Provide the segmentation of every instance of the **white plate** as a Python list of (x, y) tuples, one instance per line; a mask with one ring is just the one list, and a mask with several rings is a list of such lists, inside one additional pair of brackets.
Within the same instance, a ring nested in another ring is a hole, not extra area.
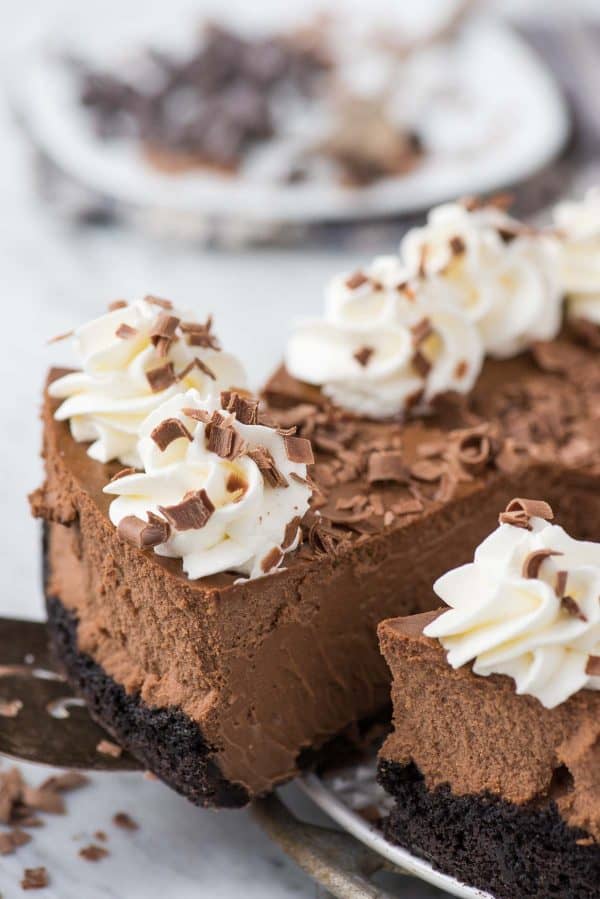
[[(137, 148), (125, 142), (101, 142), (94, 139), (87, 113), (78, 106), (74, 80), (58, 57), (57, 49), (72, 46), (97, 60), (118, 59), (128, 50), (148, 44), (185, 47), (194, 31), (189, 24), (220, 7), (216, 0), (204, 0), (195, 6), (191, 20), (187, 0), (172, 0), (167, 4), (145, 3), (140, 17), (138, 4), (118, 4), (119, 15), (114, 14), (115, 0), (98, 20), (86, 11), (86, 19), (48, 23), (10, 60), (9, 71), (13, 98), (34, 140), (59, 168), (93, 191), (138, 208), (250, 221), (303, 223), (380, 217), (420, 210), (452, 197), (495, 190), (522, 180), (544, 167), (558, 154), (568, 135), (569, 123), (564, 101), (549, 73), (522, 40), (506, 27), (477, 17), (465, 29), (458, 48), (434, 52), (432, 60), (416, 63), (415, 83), (424, 90), (423, 83), (437, 78), (442, 92), (445, 78), (459, 93), (451, 103), (428, 104), (428, 114), (421, 124), (439, 149), (416, 170), (402, 177), (389, 178), (363, 189), (345, 189), (326, 179), (286, 186), (266, 179), (251, 168), (230, 179), (203, 171), (172, 176), (151, 169), (141, 158)], [(282, 24), (283, 9), (307, 16), (313, 0), (290, 0), (285, 4), (266, 0), (260, 5), (261, 23)], [(227, 6), (227, 18), (247, 20), (249, 5), (242, 0), (232, 0)], [(343, 6), (356, 12), (356, 0), (343, 0)], [(410, 6), (414, 19), (426, 1)], [(382, 5), (374, 0), (364, 10)]]
[(384, 814), (391, 806), (392, 800), (376, 782), (376, 761), (347, 767), (321, 777), (311, 773), (298, 780), (299, 785), (318, 806), (345, 830), (371, 849), (404, 871), (452, 895), (466, 899), (494, 899), (489, 894), (464, 884), (455, 879), (436, 870), (427, 862), (413, 855), (406, 850), (387, 841), (380, 830), (368, 822), (358, 812), (362, 808), (378, 806)]

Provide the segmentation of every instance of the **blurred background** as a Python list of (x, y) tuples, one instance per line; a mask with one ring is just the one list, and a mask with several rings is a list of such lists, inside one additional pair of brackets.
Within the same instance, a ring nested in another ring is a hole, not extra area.
[[(26, 494), (40, 482), (38, 406), (46, 368), (70, 362), (67, 346), (47, 346), (47, 339), (102, 312), (109, 301), (152, 293), (213, 316), (225, 348), (241, 356), (257, 389), (278, 360), (293, 317), (320, 311), (324, 284), (336, 271), (356, 268), (374, 254), (394, 251), (404, 230), (434, 204), (465, 194), (511, 190), (519, 213), (543, 221), (547, 206), (600, 180), (600, 9), (596, 0), (472, 0), (374, 0), (229, 2), (77, 0), (4, 0), (1, 8), (0, 191), (5, 211), (0, 223), (5, 343), (0, 359), (4, 429), (0, 447), (3, 564), (0, 568), (1, 615), (43, 617), (38, 572), (39, 533), (28, 513)], [(314, 885), (261, 836), (246, 814), (217, 815), (196, 810), (161, 786), (132, 775), (104, 776), (72, 799), (68, 817), (42, 829), (33, 844), (0, 861), (0, 894), (15, 897), (23, 867), (46, 863), (53, 877), (44, 895), (66, 899), (151, 899), (160, 895), (230, 897), (242, 888), (248, 897), (316, 896)], [(96, 866), (77, 858), (78, 842), (124, 805), (140, 819), (141, 829)], [(395, 886), (398, 895), (417, 898), (441, 894), (409, 882)]]

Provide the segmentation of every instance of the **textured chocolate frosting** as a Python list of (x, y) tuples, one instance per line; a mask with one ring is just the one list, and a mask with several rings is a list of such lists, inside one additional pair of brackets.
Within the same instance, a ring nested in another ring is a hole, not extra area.
[[(595, 354), (564, 340), (508, 362), (488, 362), (474, 392), (468, 399), (442, 398), (429, 417), (406, 424), (355, 420), (327, 406), (319, 393), (279, 372), (266, 387), (272, 415), (283, 425), (299, 422), (299, 433), (312, 439), (317, 461), (311, 472), (317, 488), (313, 509), (304, 519), (305, 545), (287, 557), (285, 569), (241, 584), (229, 573), (191, 582), (182, 573), (180, 563), (124, 543), (107, 517), (109, 499), (101, 489), (120, 466), (96, 463), (71, 436), (67, 425), (53, 420), (54, 403), (46, 396), (44, 411), (45, 485), (33, 497), (33, 512), (49, 521), (49, 594), (57, 598), (77, 623), (77, 648), (148, 709), (175, 709), (192, 722), (201, 734), (211, 774), (194, 801), (222, 804), (208, 780), (217, 776), (232, 784), (236, 805), (297, 774), (300, 759), (358, 721), (378, 715), (389, 702), (389, 675), (377, 648), (376, 627), (381, 619), (431, 609), (434, 577), (470, 558), (473, 547), (491, 530), (497, 513), (514, 495), (544, 495), (557, 508), (566, 527), (577, 537), (597, 535), (598, 414), (600, 383)], [(118, 734), (122, 733), (106, 712), (97, 714)], [(138, 755), (152, 767), (152, 759), (138, 748)], [(187, 793), (175, 775), (170, 782)]]

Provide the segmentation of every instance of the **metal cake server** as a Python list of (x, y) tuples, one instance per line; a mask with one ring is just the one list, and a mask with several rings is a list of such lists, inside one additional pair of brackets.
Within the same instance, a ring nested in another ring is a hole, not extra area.
[[(12, 759), (66, 768), (116, 772), (143, 770), (143, 766), (125, 750), (118, 758), (97, 751), (98, 744), (104, 739), (112, 739), (90, 716), (83, 701), (75, 696), (52, 656), (44, 622), (0, 618), (0, 754)], [(393, 899), (393, 895), (370, 882), (373, 875), (384, 869), (400, 874), (405, 873), (347, 833), (300, 821), (275, 794), (253, 802), (250, 809), (254, 819), (274, 842), (322, 887), (338, 899)]]

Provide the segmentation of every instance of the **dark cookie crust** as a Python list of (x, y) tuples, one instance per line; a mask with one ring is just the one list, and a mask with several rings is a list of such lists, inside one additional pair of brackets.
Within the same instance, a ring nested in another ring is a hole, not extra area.
[(65, 671), (70, 684), (85, 701), (93, 718), (110, 732), (125, 749), (129, 751), (169, 786), (197, 805), (236, 808), (248, 804), (249, 797), (245, 788), (224, 778), (218, 767), (211, 758), (213, 748), (208, 745), (196, 723), (176, 708), (151, 708), (144, 704), (138, 695), (126, 693), (123, 687), (112, 679), (89, 655), (79, 652), (77, 644), (77, 620), (56, 597), (47, 596), (48, 629), (53, 650)]
[(397, 802), (384, 825), (387, 839), (414, 852), (442, 871), (468, 884), (489, 892), (498, 899), (598, 899), (600, 886), (600, 846), (596, 843), (586, 845), (588, 835), (583, 831), (568, 827), (561, 818), (554, 801), (541, 808), (523, 808), (490, 796), (454, 796), (447, 786), (428, 792), (420, 773), (414, 765), (404, 766), (382, 759), (379, 764), (378, 780)]

